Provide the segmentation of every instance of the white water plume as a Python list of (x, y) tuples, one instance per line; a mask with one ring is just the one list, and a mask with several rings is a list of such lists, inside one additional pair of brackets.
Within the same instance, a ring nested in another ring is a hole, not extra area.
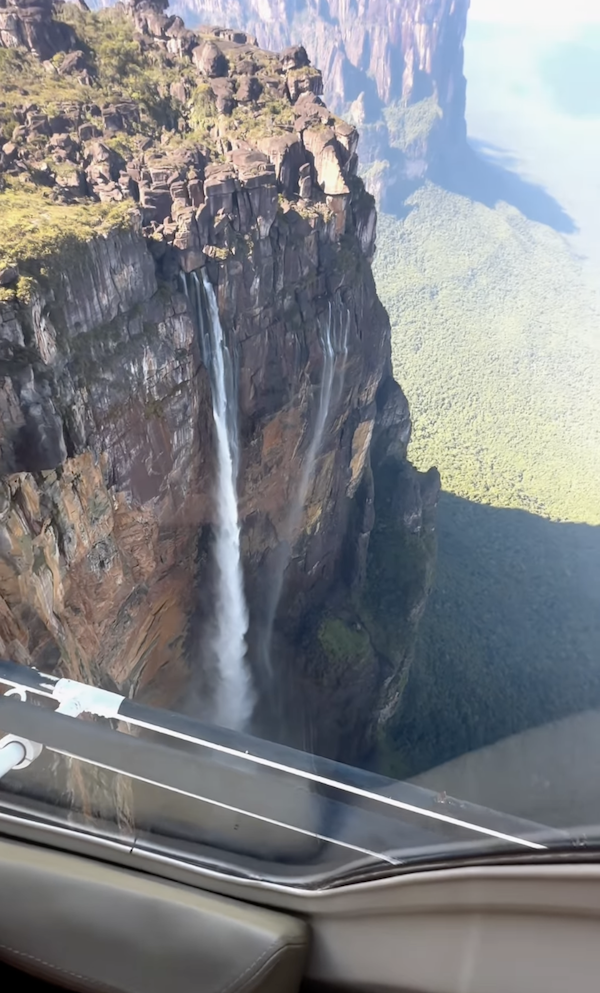
[[(215, 486), (216, 522), (214, 551), (216, 568), (216, 601), (211, 642), (215, 655), (219, 679), (216, 695), (214, 720), (217, 724), (238, 729), (243, 728), (252, 713), (254, 701), (249, 672), (245, 661), (248, 614), (244, 593), (240, 546), (240, 531), (237, 497), (237, 480), (239, 457), (237, 418), (237, 393), (233, 361), (223, 335), (216, 296), (204, 269), (202, 275), (203, 292), (196, 273), (191, 273), (191, 294), (185, 289), (196, 315), (203, 361), (209, 372), (212, 392), (212, 404), (216, 439), (217, 473)], [(208, 312), (205, 317), (204, 297)]]
[(323, 373), (321, 382), (315, 429), (305, 459), (299, 487), (291, 509), (286, 528), (286, 537), (291, 541), (295, 532), (298, 528), (308, 493), (309, 485), (313, 478), (316, 459), (322, 446), (324, 433), (332, 403), (333, 388), (335, 383), (334, 405), (338, 403), (342, 393), (348, 347), (348, 336), (350, 320), (350, 313), (346, 308), (342, 314), (341, 308), (334, 308), (330, 301), (327, 319), (319, 334), (323, 352)]
[(294, 538), (300, 524), (306, 501), (310, 484), (313, 478), (316, 460), (321, 448), (333, 398), (334, 405), (339, 402), (343, 388), (348, 347), (348, 338), (350, 322), (350, 311), (346, 308), (332, 306), (330, 301), (326, 321), (319, 328), (319, 337), (323, 354), (323, 369), (314, 431), (305, 457), (299, 484), (294, 496), (283, 531), (283, 540), (275, 551), (273, 558), (269, 589), (266, 595), (266, 604), (264, 630), (261, 641), (261, 653), (263, 665), (267, 672), (271, 672), (271, 644), (274, 621), (283, 585), (284, 574), (292, 552)]
[(334, 349), (332, 330), (332, 307), (330, 302), (328, 317), (324, 327), (320, 332), (320, 337), (323, 353), (323, 369), (315, 427), (305, 458), (299, 487), (292, 505), (290, 516), (287, 523), (286, 532), (290, 540), (297, 529), (307, 496), (309, 484), (312, 478), (316, 457), (321, 447), (325, 427), (329, 412), (336, 365), (336, 353)]

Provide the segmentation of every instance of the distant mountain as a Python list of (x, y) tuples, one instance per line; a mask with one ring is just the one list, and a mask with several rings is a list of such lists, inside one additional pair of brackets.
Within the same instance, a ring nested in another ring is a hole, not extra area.
[(178, 0), (170, 7), (188, 21), (242, 28), (256, 36), (260, 45), (275, 51), (302, 42), (312, 62), (323, 72), (327, 106), (361, 126), (360, 158), (367, 183), (385, 208), (394, 200), (394, 192), (405, 192), (406, 182), (423, 178), (440, 156), (462, 148), (466, 139), (465, 112), (466, 85), (463, 73), (463, 46), (470, 0), (351, 0), (350, 4), (337, 0)]

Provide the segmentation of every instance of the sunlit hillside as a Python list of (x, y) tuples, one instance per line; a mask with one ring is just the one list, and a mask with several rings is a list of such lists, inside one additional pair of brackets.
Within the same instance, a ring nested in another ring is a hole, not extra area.
[(411, 458), (420, 467), (439, 466), (444, 488), (438, 519), (439, 558), (435, 591), (426, 610), (419, 649), (387, 755), (395, 772), (405, 776), (516, 731), (600, 702), (600, 306), (562, 236), (502, 202), (492, 209), (429, 183), (410, 198), (405, 220), (381, 216), (375, 266), (378, 288), (392, 320), (394, 369), (410, 400), (414, 424)]
[(378, 288), (392, 319), (395, 372), (409, 396), (415, 426), (411, 450), (412, 461), (423, 468), (435, 463), (441, 470), (445, 490), (478, 502), (527, 510), (553, 519), (600, 524), (600, 300), (591, 293), (561, 236), (548, 227), (528, 220), (514, 208), (502, 203), (494, 210), (430, 184), (409, 199), (410, 213), (404, 222), (381, 216), (375, 265)]

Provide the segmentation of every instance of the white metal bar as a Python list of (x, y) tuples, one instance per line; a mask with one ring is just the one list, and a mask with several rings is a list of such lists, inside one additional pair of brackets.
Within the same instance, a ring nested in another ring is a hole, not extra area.
[(296, 769), (274, 761), (190, 735), (119, 714), (117, 719), (130, 724), (206, 747), (234, 757), (238, 757), (275, 770), (294, 775), (298, 777), (398, 809), (463, 828), (508, 842), (538, 850), (546, 850), (547, 846), (465, 821), (445, 814), (427, 810), (382, 794), (376, 793), (303, 770)]
[(16, 740), (12, 740), (5, 746), (0, 746), (0, 779), (2, 778), (16, 766), (22, 763), (26, 757), (26, 750), (23, 744)]

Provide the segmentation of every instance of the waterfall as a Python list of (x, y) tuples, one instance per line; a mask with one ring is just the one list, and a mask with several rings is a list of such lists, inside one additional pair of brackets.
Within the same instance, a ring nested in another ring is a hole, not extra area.
[(299, 487), (287, 521), (286, 534), (291, 542), (294, 533), (298, 528), (308, 493), (308, 489), (314, 473), (315, 462), (321, 448), (326, 425), (331, 407), (339, 402), (343, 388), (348, 345), (350, 314), (348, 310), (332, 306), (330, 301), (325, 325), (319, 329), (319, 337), (323, 354), (323, 370), (314, 432), (306, 454)]
[(315, 466), (316, 459), (321, 448), (333, 397), (334, 405), (339, 402), (343, 388), (348, 345), (350, 314), (348, 310), (334, 307), (330, 302), (324, 326), (319, 326), (319, 338), (323, 355), (323, 368), (314, 431), (306, 454), (298, 488), (295, 493), (284, 527), (284, 538), (273, 554), (269, 587), (265, 594), (265, 618), (263, 634), (261, 638), (260, 653), (265, 671), (271, 674), (271, 643), (276, 612), (283, 586), (284, 573), (292, 553), (294, 536), (300, 524)]
[[(237, 387), (232, 357), (224, 339), (215, 292), (204, 270), (202, 274), (203, 290), (195, 272), (191, 273), (191, 287), (184, 288), (196, 316), (202, 358), (210, 376), (216, 444), (217, 468), (215, 491), (216, 513), (215, 557), (216, 569), (216, 601), (211, 646), (215, 655), (219, 678), (215, 704), (215, 723), (240, 730), (250, 717), (254, 701), (249, 672), (245, 663), (248, 615), (244, 593), (240, 546), (240, 530), (237, 499), (237, 481), (239, 458), (237, 415)], [(206, 319), (203, 295), (207, 306)]]
[(319, 335), (323, 354), (323, 369), (315, 427), (306, 455), (299, 487), (292, 505), (286, 528), (286, 533), (291, 540), (298, 527), (308, 492), (308, 487), (312, 478), (316, 457), (320, 450), (330, 408), (332, 392), (336, 367), (336, 351), (334, 347), (335, 334), (332, 330), (332, 319), (333, 309), (330, 302), (325, 327), (320, 329)]

